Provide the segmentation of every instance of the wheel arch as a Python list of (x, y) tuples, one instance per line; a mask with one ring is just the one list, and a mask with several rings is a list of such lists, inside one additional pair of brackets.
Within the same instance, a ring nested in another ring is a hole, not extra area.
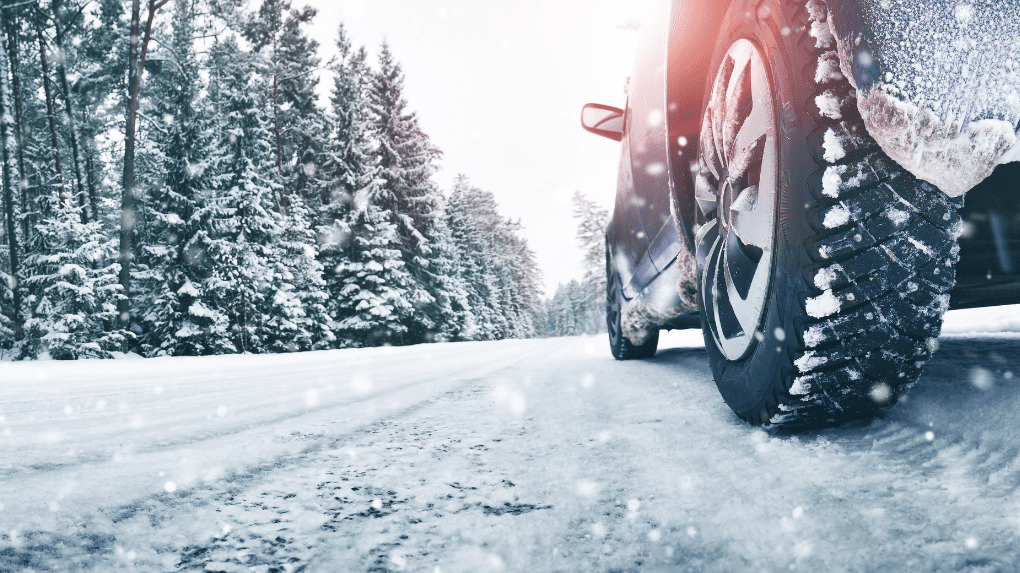
[[(695, 213), (691, 164), (697, 157), (697, 135), (700, 130), (701, 115), (708, 86), (709, 67), (723, 20), (732, 0), (671, 0), (669, 30), (666, 45), (666, 64), (665, 99), (670, 195), (674, 200), (671, 205), (678, 233), (685, 241), (684, 247), (693, 252)], [(687, 146), (681, 146), (680, 137), (687, 137)]]

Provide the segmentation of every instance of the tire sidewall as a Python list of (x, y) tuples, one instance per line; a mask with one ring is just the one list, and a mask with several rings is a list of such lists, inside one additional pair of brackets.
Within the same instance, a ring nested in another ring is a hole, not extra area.
[(778, 170), (775, 249), (772, 273), (760, 336), (741, 360), (729, 361), (717, 347), (703, 311), (702, 324), (710, 365), (719, 390), (727, 404), (741, 417), (755, 423), (766, 423), (776, 409), (779, 395), (785, 394), (793, 371), (793, 355), (803, 346), (800, 337), (804, 316), (801, 301), (807, 293), (802, 271), (812, 265), (804, 247), (805, 242), (813, 233), (808, 223), (806, 213), (813, 201), (807, 186), (808, 176), (818, 168), (806, 143), (815, 125), (805, 110), (805, 103), (811, 96), (813, 87), (804, 76), (804, 71), (813, 58), (797, 44), (798, 32), (782, 33), (797, 28), (792, 21), (793, 10), (778, 2), (765, 2), (766, 11), (756, 8), (756, 2), (736, 0), (731, 6), (724, 21), (712, 60), (702, 111), (706, 108), (715, 76), (730, 46), (740, 39), (750, 40), (759, 50), (767, 69), (777, 113)]

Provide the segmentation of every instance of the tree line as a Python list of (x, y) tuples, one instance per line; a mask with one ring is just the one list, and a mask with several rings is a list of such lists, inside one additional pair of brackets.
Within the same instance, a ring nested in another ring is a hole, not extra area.
[(580, 281), (575, 280), (559, 285), (552, 297), (543, 302), (540, 329), (547, 336), (563, 336), (592, 335), (606, 332), (606, 257), (605, 232), (609, 219), (609, 212), (581, 193), (576, 191), (572, 198), (573, 215), (577, 222), (577, 242), (584, 255), (583, 263), (584, 275)]
[[(306, 28), (318, 16), (313, 8), (294, 8), (288, 0), (263, 0), (256, 11), (246, 11), (242, 0), (1, 0), (0, 153), (3, 228), (0, 253), (0, 349), (17, 358), (107, 358), (130, 349), (146, 356), (279, 352), (392, 344), (530, 337), (545, 331), (539, 272), (533, 254), (514, 222), (501, 216), (493, 195), (460, 176), (445, 194), (433, 181), (441, 154), (407, 106), (402, 68), (384, 42), (374, 60), (339, 27), (334, 58), (324, 62)], [(323, 77), (329, 82), (328, 105), (321, 106), (316, 92)]]

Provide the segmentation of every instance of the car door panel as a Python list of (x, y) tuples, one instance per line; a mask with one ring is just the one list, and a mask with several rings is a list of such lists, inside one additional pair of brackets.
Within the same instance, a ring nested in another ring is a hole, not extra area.
[(609, 231), (611, 245), (613, 245), (612, 260), (620, 279), (624, 294), (628, 298), (633, 296), (631, 284), (632, 278), (648, 248), (648, 241), (641, 222), (636, 203), (632, 200), (634, 184), (631, 173), (630, 148), (628, 140), (624, 138), (622, 143), (620, 165), (618, 173), (616, 201), (612, 220)]
[(650, 239), (657, 236), (670, 215), (668, 204), (668, 162), (666, 146), (665, 84), (666, 74), (666, 44), (669, 28), (670, 0), (656, 0), (643, 20), (636, 65), (628, 87), (629, 101), (627, 136), (630, 146), (635, 199), (645, 233)]

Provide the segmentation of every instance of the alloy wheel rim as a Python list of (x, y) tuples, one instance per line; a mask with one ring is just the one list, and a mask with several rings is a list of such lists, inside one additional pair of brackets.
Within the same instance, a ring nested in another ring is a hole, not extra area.
[(759, 50), (748, 40), (740, 39), (730, 47), (717, 73), (703, 119), (695, 197), (703, 222), (697, 231), (696, 240), (702, 310), (717, 346), (728, 360), (739, 360), (749, 352), (760, 332), (768, 297), (774, 257), (778, 176), (777, 114), (767, 71)]

